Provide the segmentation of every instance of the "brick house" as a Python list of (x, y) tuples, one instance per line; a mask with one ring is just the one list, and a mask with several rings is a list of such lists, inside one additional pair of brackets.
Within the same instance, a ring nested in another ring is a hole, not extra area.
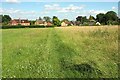
[(47, 26), (53, 26), (52, 22), (47, 22)]
[(10, 25), (20, 25), (29, 26), (30, 25), (30, 21), (29, 23), (28, 19), (14, 19), (10, 21)]
[(52, 26), (53, 25), (52, 22), (47, 22), (42, 20), (38, 20), (38, 18), (35, 23), (35, 25), (48, 26)]

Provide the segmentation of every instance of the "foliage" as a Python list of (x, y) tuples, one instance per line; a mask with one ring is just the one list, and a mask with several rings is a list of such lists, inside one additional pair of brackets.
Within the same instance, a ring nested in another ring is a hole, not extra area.
[(117, 21), (118, 19), (117, 14), (113, 11), (109, 11), (105, 14), (107, 22), (109, 20), (113, 21)]
[(68, 19), (64, 19), (60, 22), (69, 22), (69, 20)]
[(86, 16), (82, 17), (83, 16), (78, 16), (76, 19), (76, 21), (82, 23), (83, 25), (84, 22), (88, 22), (88, 20)]
[(41, 16), (40, 18), (39, 16), (39, 20), (42, 20)]
[(35, 23), (36, 22), (32, 20), (28, 22), (30, 22), (30, 25), (34, 25)]
[(9, 15), (1, 15), (2, 17), (2, 21), (4, 24), (8, 24), (10, 22), (11, 18)]
[(105, 18), (105, 14), (101, 13), (100, 13), (96, 15), (96, 21), (102, 23), (100, 24), (105, 24), (106, 20)]
[[(12, 26), (8, 25), (9, 26), (4, 25), (3, 24), (2, 29), (8, 29), (12, 28), (10, 29), (15, 28), (45, 28), (45, 26), (33, 25), (28, 26), (24, 26), (20, 25), (14, 26), (10, 25)], [(49, 27), (55, 27), (53, 26), (46, 26)]]
[(118, 19), (117, 14), (113, 11), (109, 11), (105, 14), (101, 13), (96, 15), (96, 20), (102, 24), (107, 25), (114, 25), (118, 24)]
[(50, 22), (51, 20), (52, 19), (48, 16), (46, 16), (42, 18), (47, 22)]
[(60, 26), (61, 24), (60, 20), (57, 18), (59, 17), (53, 16), (52, 21), (55, 26)]
[(89, 17), (89, 21), (94, 20), (96, 19), (94, 17), (90, 15)]

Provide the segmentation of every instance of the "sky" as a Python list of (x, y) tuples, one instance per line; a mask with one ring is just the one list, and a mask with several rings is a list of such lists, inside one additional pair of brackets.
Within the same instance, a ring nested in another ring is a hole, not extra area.
[(53, 16), (57, 16), (60, 20), (64, 19), (75, 20), (77, 16), (85, 16), (89, 17), (91, 15), (96, 16), (96, 14), (101, 13), (105, 13), (112, 10), (112, 11), (116, 11), (114, 12), (118, 13), (118, 0), (109, 0), (109, 3), (108, 0), (104, 1), (101, 0), (101, 2), (97, 2), (96, 0), (93, 0), (94, 2), (89, 2), (92, 1), (92, 0), (86, 0), (88, 1), (84, 2), (78, 0), (73, 2), (73, 0), (66, 0), (66, 2), (62, 0), (57, 0), (59, 1), (52, 0), (48, 2), (46, 1), (48, 0), (38, 0), (40, 1), (36, 0), (29, 0), (29, 2), (26, 0), (26, 2), (22, 0), (2, 0), (2, 5), (0, 7), (0, 14), (6, 14), (11, 16), (13, 20), (14, 19), (20, 18), (23, 19), (35, 20), (38, 19), (40, 17), (48, 16), (52, 18)]

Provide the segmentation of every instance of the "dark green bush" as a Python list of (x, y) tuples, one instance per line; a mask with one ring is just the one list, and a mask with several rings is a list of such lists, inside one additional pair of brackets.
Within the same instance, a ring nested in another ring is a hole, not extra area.
[[(6, 29), (15, 28), (45, 28), (45, 26), (40, 26), (35, 25), (25, 26), (20, 25), (14, 26), (9, 25), (5, 26), (2, 26), (2, 29)], [(55, 26), (46, 26), (47, 27), (49, 28), (50, 27), (50, 28)]]

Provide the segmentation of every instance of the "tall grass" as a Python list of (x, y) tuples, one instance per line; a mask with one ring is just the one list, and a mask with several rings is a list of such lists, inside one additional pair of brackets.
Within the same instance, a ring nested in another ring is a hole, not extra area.
[(3, 58), (2, 57), (3, 63), (3, 72), (2, 76), (7, 78), (11, 77), (22, 78), (43, 78), (41, 77), (48, 78), (89, 78), (87, 77), (92, 78), (92, 77), (97, 78), (101, 77), (108, 78), (114, 78), (118, 77), (118, 69), (117, 65), (118, 61), (118, 31), (117, 27), (113, 26), (114, 27), (79, 27), (59, 28), (51, 28), (27, 29), (29, 28), (23, 29), (9, 29), (3, 30), (3, 40), (2, 38), (3, 46), (3, 54), (2, 52)]

